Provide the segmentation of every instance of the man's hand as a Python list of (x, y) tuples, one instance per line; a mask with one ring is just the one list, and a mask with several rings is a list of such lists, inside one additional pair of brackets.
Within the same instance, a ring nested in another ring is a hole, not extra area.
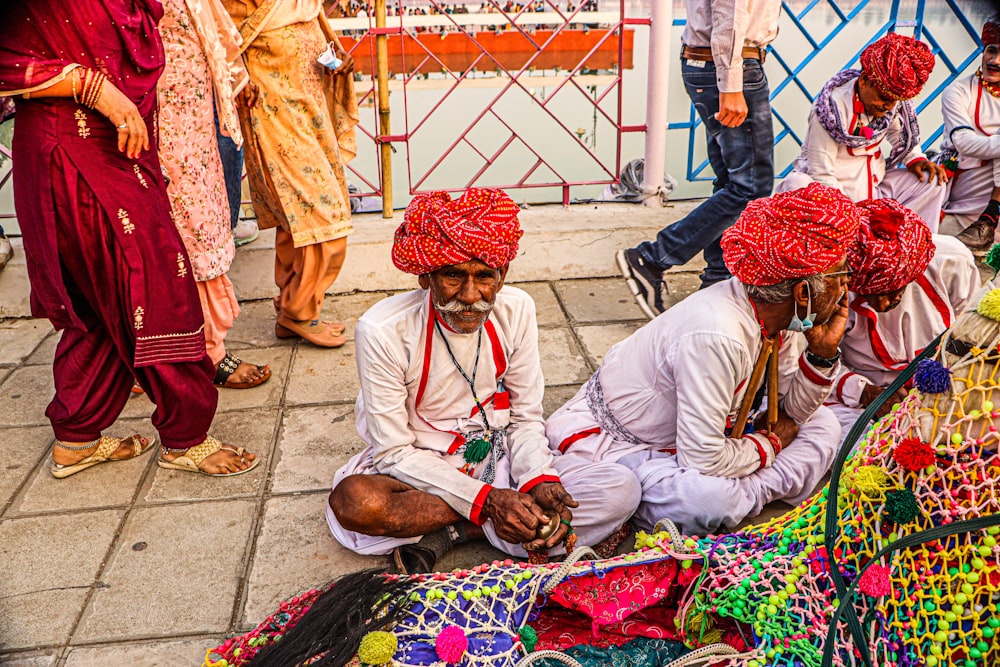
[(748, 108), (742, 91), (738, 92), (719, 92), (719, 111), (715, 114), (715, 118), (724, 126), (733, 128), (742, 124), (745, 120), (748, 114)]
[[(560, 483), (554, 482), (545, 482), (535, 486), (528, 492), (537, 505), (550, 512), (558, 514), (563, 521), (571, 522), (572, 514), (569, 508), (577, 508), (580, 504), (572, 498)], [(547, 550), (564, 540), (569, 528), (565, 523), (560, 523), (556, 531), (545, 540), (532, 540), (523, 545), (529, 551)]]
[(782, 448), (787, 447), (797, 436), (799, 428), (798, 424), (781, 408), (778, 409), (778, 420), (773, 426), (769, 427), (766, 412), (759, 415), (755, 422), (755, 431), (769, 431), (777, 436), (782, 444)]
[(333, 74), (338, 75), (347, 75), (353, 73), (355, 67), (355, 63), (352, 56), (343, 49), (339, 44), (335, 44), (335, 54), (342, 62), (337, 68), (333, 70)]
[(510, 543), (527, 543), (533, 540), (538, 526), (548, 520), (540, 506), (527, 494), (523, 494), (511, 489), (498, 489), (494, 488), (488, 494), (484, 502), (483, 511), (492, 522), (498, 537)]
[[(873, 384), (868, 384), (862, 391), (860, 399), (860, 408), (866, 408), (884, 391), (885, 387), (881, 387)], [(906, 396), (908, 392), (903, 388), (899, 388), (876, 412), (876, 417), (881, 418), (890, 412), (894, 404), (901, 402)]]
[(817, 324), (808, 330), (804, 334), (808, 342), (808, 350), (815, 355), (826, 358), (832, 358), (836, 356), (839, 345), (845, 332), (849, 314), (847, 292), (845, 291), (837, 305), (836, 309), (828, 321), (821, 324)]
[(921, 182), (925, 181), (924, 175), (926, 174), (926, 181), (929, 185), (935, 179), (938, 185), (944, 185), (948, 180), (948, 175), (947, 171), (943, 166), (926, 159), (921, 159), (908, 165), (907, 169), (912, 173), (916, 175)]

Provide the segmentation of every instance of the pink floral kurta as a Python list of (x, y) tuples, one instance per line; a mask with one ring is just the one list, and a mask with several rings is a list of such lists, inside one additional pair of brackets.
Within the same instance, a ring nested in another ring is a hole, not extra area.
[(227, 272), (236, 252), (230, 228), (230, 218), (223, 171), (217, 144), (214, 120), (213, 83), (202, 42), (193, 25), (185, 0), (163, 0), (164, 16), (159, 25), (166, 53), (166, 66), (158, 84), (159, 112), (160, 159), (165, 173), (170, 180), (168, 187), (173, 219), (190, 257), (195, 279), (199, 281), (211, 280)]

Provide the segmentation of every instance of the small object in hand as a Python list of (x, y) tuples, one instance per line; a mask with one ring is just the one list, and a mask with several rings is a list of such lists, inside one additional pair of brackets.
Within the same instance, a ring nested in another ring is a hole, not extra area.
[(545, 540), (555, 533), (560, 524), (560, 517), (557, 513), (545, 512), (548, 522), (544, 524), (540, 524), (536, 531), (536, 539)]
[(336, 56), (334, 49), (334, 43), (330, 42), (325, 50), (318, 56), (317, 60), (318, 62), (331, 70), (334, 70), (341, 65), (343, 61)]

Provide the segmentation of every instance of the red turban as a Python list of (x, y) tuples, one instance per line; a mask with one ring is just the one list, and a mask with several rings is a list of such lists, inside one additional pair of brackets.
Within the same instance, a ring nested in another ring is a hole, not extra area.
[(862, 220), (857, 243), (848, 253), (848, 262), (853, 272), (850, 285), (851, 291), (864, 295), (885, 294), (902, 289), (924, 272), (934, 253), (935, 248), (929, 228), (917, 214), (891, 198), (865, 200), (857, 204)]
[(773, 285), (786, 280), (811, 276), (822, 272), (842, 259), (849, 246), (855, 242), (860, 224), (860, 214), (852, 202), (836, 189), (814, 182), (803, 188), (751, 201), (734, 225), (723, 234), (721, 242), (726, 266), (744, 284), (763, 286)]
[(1000, 44), (1000, 22), (997, 16), (986, 21), (983, 26), (981, 36), (981, 40), (984, 47), (993, 44)]
[(935, 59), (928, 46), (916, 39), (895, 33), (890, 33), (865, 48), (860, 57), (862, 70), (883, 95), (892, 99), (903, 100), (910, 99), (918, 95), (934, 67)]
[(442, 267), (477, 259), (494, 268), (508, 265), (516, 255), (522, 231), (518, 220), (519, 208), (508, 195), (499, 189), (471, 188), (455, 201), (448, 193), (441, 191), (417, 195), (406, 208), (403, 221), (395, 232), (392, 254), (393, 264), (402, 271), (419, 275), (432, 272)]

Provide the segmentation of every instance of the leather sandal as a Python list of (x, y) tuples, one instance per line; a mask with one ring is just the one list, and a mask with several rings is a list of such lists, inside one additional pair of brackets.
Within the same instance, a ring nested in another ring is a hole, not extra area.
[[(102, 463), (131, 460), (143, 454), (155, 445), (156, 438), (148, 439), (144, 447), (142, 443), (142, 436), (135, 434), (126, 438), (117, 438), (103, 435), (94, 443), (97, 447), (93, 454), (74, 464), (61, 465), (53, 461), (49, 471), (53, 477), (60, 479), (65, 478)], [(123, 443), (129, 443), (130, 441), (133, 448), (132, 456), (124, 458), (111, 458), (112, 454), (120, 448)], [(70, 450), (89, 449), (89, 447), (68, 447), (56, 440), (54, 447)]]
[(258, 379), (242, 382), (238, 382), (229, 380), (233, 373), (237, 371), (240, 364), (243, 363), (241, 359), (228, 352), (225, 357), (216, 366), (216, 373), (213, 379), (213, 384), (226, 388), (235, 389), (244, 389), (258, 386), (271, 378), (271, 372), (268, 365), (261, 366), (256, 364), (256, 367), (262, 375)]
[(328, 323), (317, 320), (308, 320), (300, 322), (281, 317), (275, 325), (275, 335), (279, 338), (299, 337), (317, 346), (327, 348), (335, 348), (344, 345), (348, 340), (340, 334), (335, 334)]
[(967, 247), (973, 250), (981, 250), (990, 247), (994, 241), (996, 226), (990, 219), (981, 217), (957, 236)]
[[(327, 324), (333, 335), (341, 335), (346, 329), (346, 325), (340, 322), (336, 322), (322, 321), (322, 324)], [(276, 337), (281, 338), (287, 338), (298, 337), (298, 335), (292, 331), (283, 327), (275, 325)], [(280, 296), (276, 296), (272, 299), (276, 318), (282, 318), (280, 303), (279, 305)]]
[(182, 455), (170, 461), (165, 460), (161, 454), (157, 462), (158, 466), (165, 469), (171, 469), (197, 473), (208, 476), (225, 477), (240, 475), (250, 471), (257, 467), (261, 461), (259, 457), (254, 459), (247, 468), (233, 472), (221, 473), (207, 473), (199, 467), (204, 460), (213, 454), (223, 449), (233, 452), (245, 462), (244, 456), (247, 451), (242, 447), (236, 448), (223, 444), (212, 436), (207, 436), (205, 440), (200, 444), (190, 448)]

